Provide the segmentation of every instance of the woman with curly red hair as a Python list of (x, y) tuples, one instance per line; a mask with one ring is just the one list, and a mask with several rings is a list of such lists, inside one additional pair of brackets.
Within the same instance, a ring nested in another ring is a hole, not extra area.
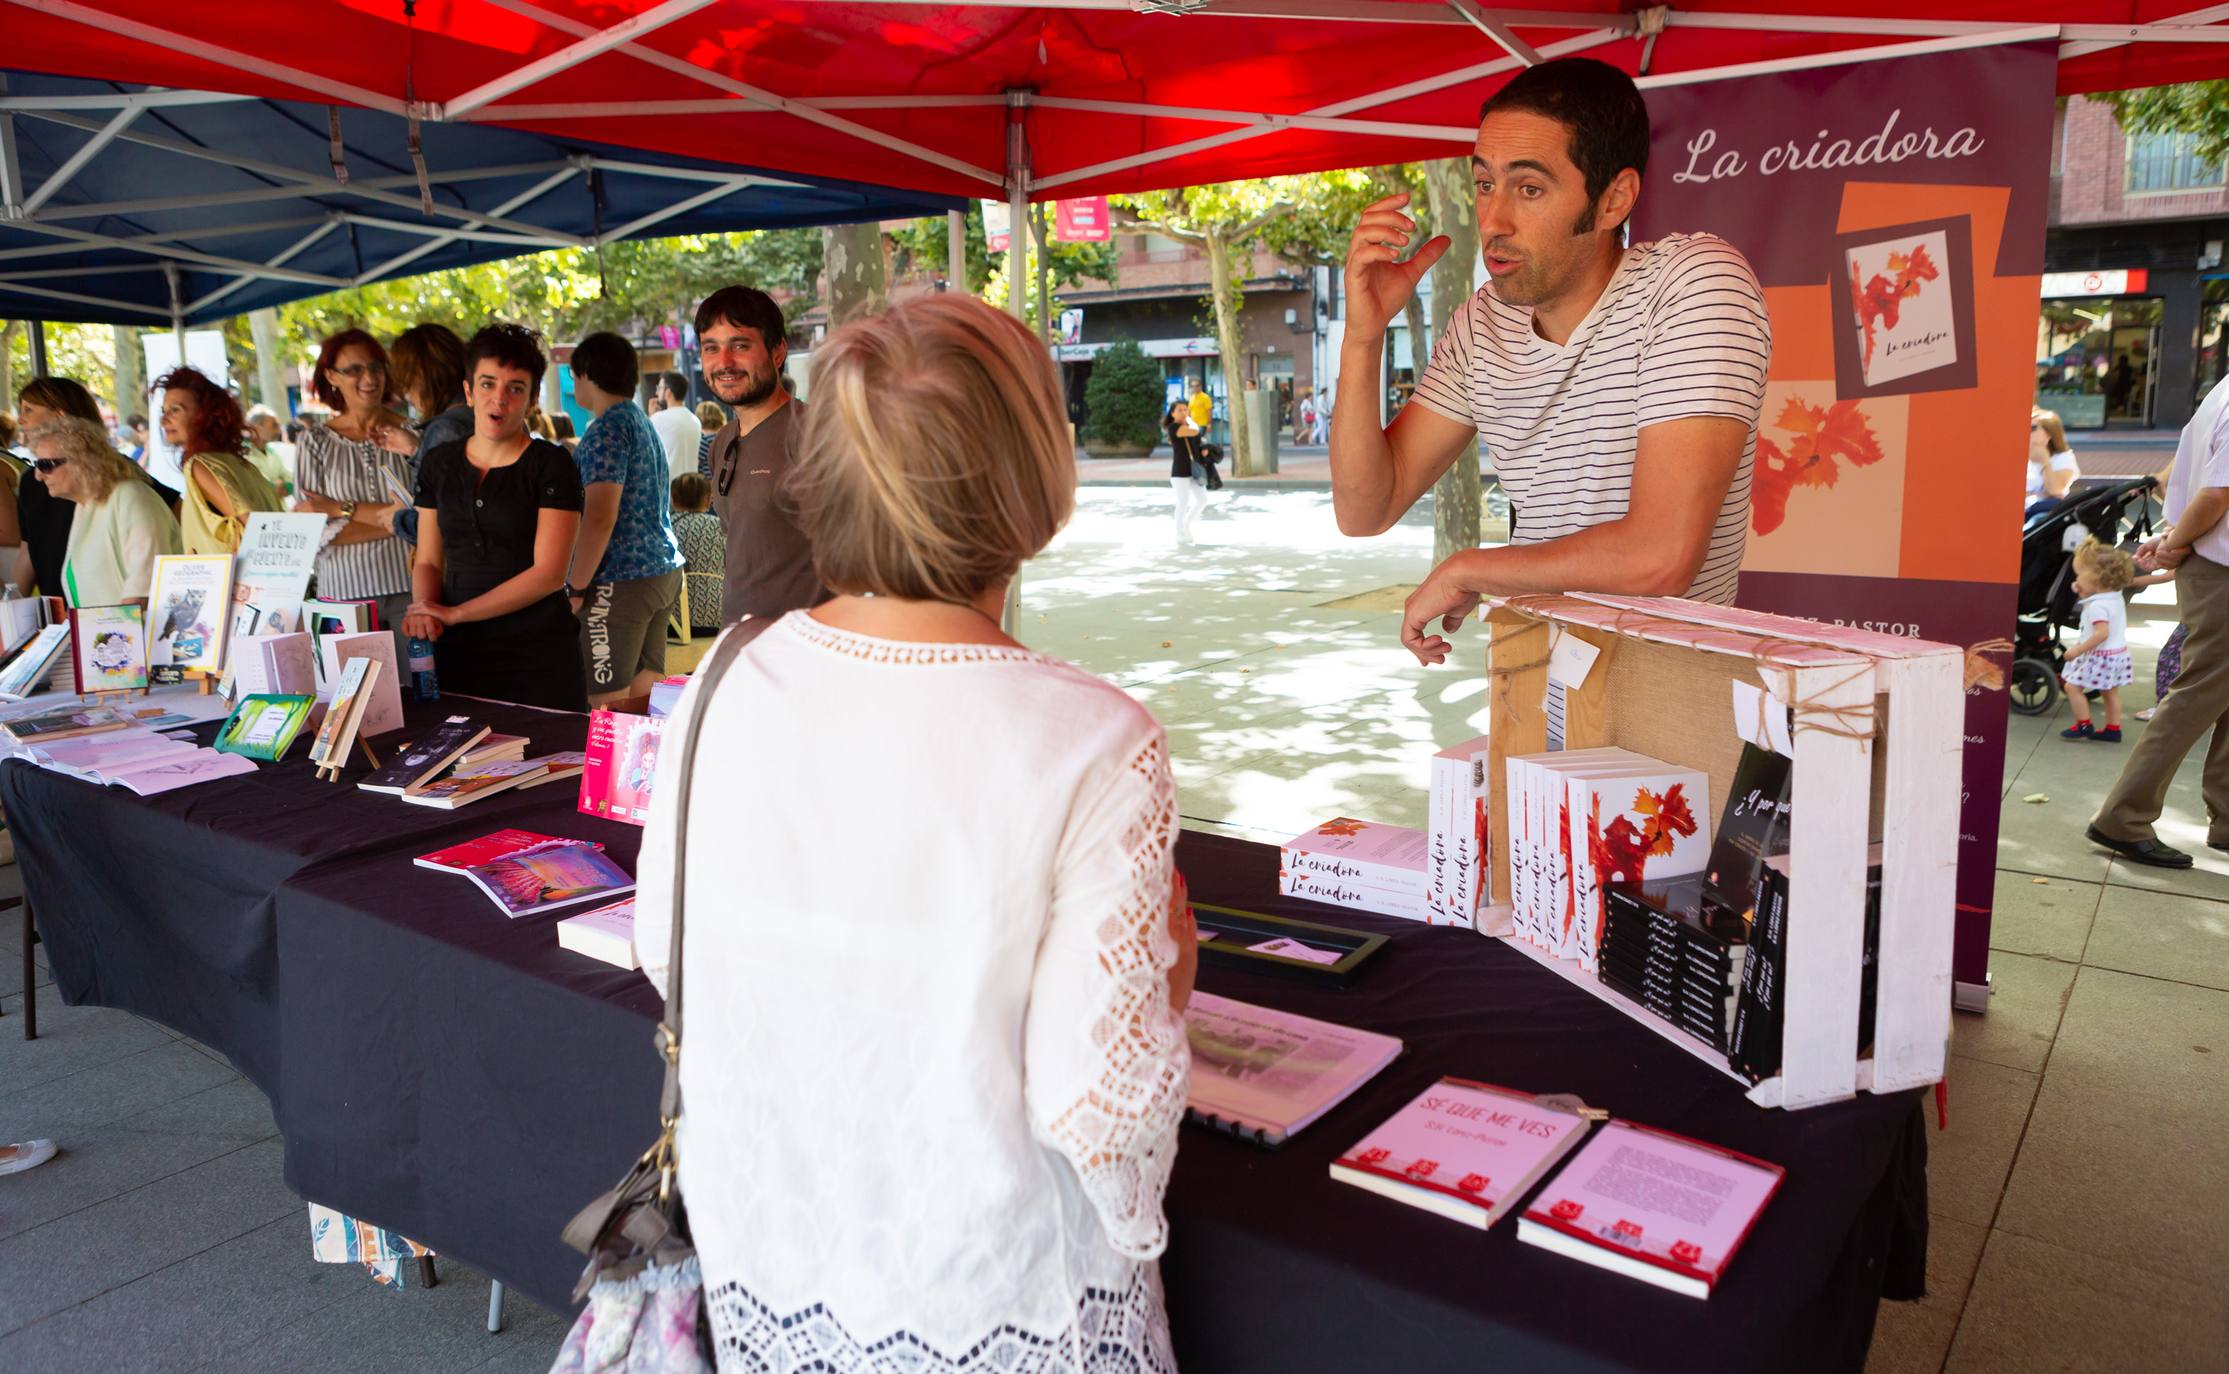
[(284, 509), (273, 485), (247, 460), (245, 420), (237, 400), (196, 369), (182, 366), (161, 377), (156, 384), (163, 394), (159, 423), (165, 441), (180, 450), (183, 494), (179, 512), (183, 551), (189, 554), (236, 553), (249, 513)]

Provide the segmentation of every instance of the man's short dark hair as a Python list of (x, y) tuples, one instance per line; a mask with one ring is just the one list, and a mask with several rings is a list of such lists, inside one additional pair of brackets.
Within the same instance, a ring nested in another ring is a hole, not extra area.
[(745, 286), (729, 286), (716, 291), (700, 304), (695, 314), (694, 325), (699, 337), (715, 324), (724, 323), (732, 327), (756, 329), (760, 334), (765, 347), (770, 351), (786, 341), (786, 326), (779, 306), (765, 292)]
[(665, 396), (672, 404), (679, 405), (686, 403), (690, 390), (689, 379), (679, 371), (667, 370), (659, 374), (658, 383)]
[(529, 373), (535, 388), (539, 388), (547, 366), (547, 358), (540, 345), (538, 333), (524, 326), (510, 323), (492, 323), (482, 328), (468, 341), (465, 351), (467, 383), (481, 360), (491, 360), (505, 367)]
[(584, 337), (575, 347), (569, 361), (569, 367), (576, 377), (584, 378), (611, 396), (626, 400), (634, 395), (639, 378), (639, 363), (634, 346), (618, 333), (600, 331)]
[(1598, 202), (1616, 175), (1627, 167), (1644, 174), (1650, 150), (1650, 123), (1646, 105), (1632, 78), (1614, 66), (1592, 58), (1568, 57), (1540, 63), (1519, 73), (1481, 106), (1480, 121), (1499, 111), (1523, 111), (1556, 120), (1569, 128), (1569, 157), (1582, 173), (1590, 205)]

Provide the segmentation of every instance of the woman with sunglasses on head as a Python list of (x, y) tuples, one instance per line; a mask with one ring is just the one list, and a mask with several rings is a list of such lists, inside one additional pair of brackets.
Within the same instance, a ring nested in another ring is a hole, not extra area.
[(279, 511), (285, 508), (275, 488), (246, 458), (246, 424), (238, 401), (196, 369), (181, 366), (160, 378), (155, 385), (162, 393), (160, 423), (163, 439), (181, 453), (182, 488), (179, 518), (183, 551), (192, 555), (237, 552), (249, 514), (261, 511)]
[[(414, 475), (409, 461), (381, 446), (377, 435), (405, 421), (387, 406), (390, 360), (375, 339), (360, 329), (339, 332), (323, 342), (311, 382), (316, 396), (335, 412), (329, 421), (305, 434), (297, 456), (295, 509), (327, 516), (329, 536), (316, 557), (317, 590), (323, 600), (375, 602), (380, 625), (398, 632), (411, 600), (411, 557), (407, 542), (394, 531), (395, 514), (410, 505), (394, 492), (411, 490)], [(398, 641), (398, 662), (404, 661), (404, 646)]]
[(68, 415), (43, 423), (30, 434), (34, 474), (50, 496), (76, 506), (62, 571), (51, 593), (62, 594), (71, 607), (112, 605), (146, 601), (156, 556), (181, 552), (180, 524), (150, 484), (141, 479), (137, 466), (115, 450), (101, 424)]
[(430, 451), (419, 471), (415, 503), (419, 516), (419, 542), (413, 577), (415, 599), (404, 622), (406, 634), (434, 642), (440, 683), (445, 691), (555, 709), (585, 711), (587, 702), (578, 623), (563, 591), (584, 501), (579, 473), (565, 449), (527, 433), (526, 418), (548, 363), (533, 332), (515, 325), (491, 325), (479, 331), (465, 347), (466, 393), (475, 418), (472, 435)]

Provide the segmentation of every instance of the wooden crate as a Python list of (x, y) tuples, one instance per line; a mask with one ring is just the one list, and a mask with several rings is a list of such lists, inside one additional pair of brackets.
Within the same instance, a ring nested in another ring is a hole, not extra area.
[[(1564, 748), (1616, 745), (1709, 773), (1714, 826), (1740, 755), (1729, 683), (1758, 684), (1795, 708), (1790, 912), (1787, 933), (1783, 1071), (1747, 1092), (1759, 1105), (1795, 1108), (1933, 1083), (1942, 1077), (1948, 1042), (1964, 713), (1964, 653), (1952, 646), (1675, 599), (1574, 595), (1513, 598), (1488, 602), (1492, 815), (1507, 816), (1503, 759), (1547, 748), (1548, 659), (1554, 636), (1569, 634), (1600, 651), (1579, 689), (1566, 688)], [(1507, 905), (1482, 912), (1479, 926), (1735, 1078), (1722, 1052), (1604, 987), (1595, 977), (1510, 935)], [(1877, 835), (1884, 847), (1874, 1044), (1861, 1061), (1857, 1041), (1868, 843)], [(1496, 894), (1509, 892), (1508, 828), (1496, 823), (1490, 853)]]

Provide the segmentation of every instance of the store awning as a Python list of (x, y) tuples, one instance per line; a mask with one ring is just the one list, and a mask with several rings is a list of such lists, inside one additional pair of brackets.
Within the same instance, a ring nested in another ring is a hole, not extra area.
[(1587, 52), (1660, 85), (2016, 42), (2056, 43), (2061, 94), (2229, 76), (2229, 5), (2191, 10), (2186, 0), (1898, 0), (1882, 3), (1726, 0), (1634, 10), (1597, 0), (1495, 10), (1471, 0), (1063, 0), (1032, 6), (977, 3), (820, 3), (804, 0), (305, 0), (289, 4), (180, 7), (162, 0), (0, 0), (12, 62), (79, 76), (315, 102), (331, 100), (438, 122), (503, 126), (805, 176), (839, 176), (960, 195), (1056, 198), (1439, 156), (1471, 138), (1479, 102), (1519, 67), (1547, 56)]
[[(9, 72), (0, 81), (0, 317), (164, 325), (201, 322), (349, 286), (554, 248), (591, 246), (630, 238), (933, 215), (964, 203), (954, 197), (762, 171), (754, 167), (479, 124), (418, 123), (380, 110)], [(13, 42), (23, 16), (0, 4), (0, 22)]]

